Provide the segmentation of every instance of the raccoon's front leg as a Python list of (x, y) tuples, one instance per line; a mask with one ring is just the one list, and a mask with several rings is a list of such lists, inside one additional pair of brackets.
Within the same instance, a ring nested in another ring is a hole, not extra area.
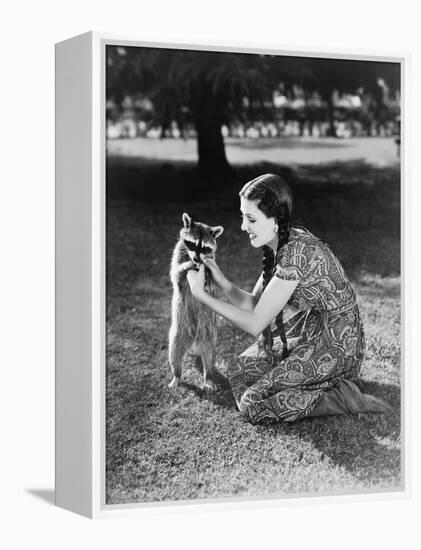
[(190, 260), (188, 260), (179, 265), (177, 270), (179, 275), (188, 271), (191, 269), (196, 269), (196, 267), (194, 263)]

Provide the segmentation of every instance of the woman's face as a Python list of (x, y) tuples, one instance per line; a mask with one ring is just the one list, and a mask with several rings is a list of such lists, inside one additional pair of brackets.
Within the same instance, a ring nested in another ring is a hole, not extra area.
[(258, 201), (254, 200), (250, 200), (240, 196), (240, 208), (243, 219), (241, 227), (241, 230), (246, 231), (249, 235), (251, 245), (256, 248), (262, 247), (264, 245), (271, 246), (275, 251), (278, 243), (278, 235), (276, 230), (275, 232), (276, 221), (274, 217), (269, 218), (257, 207)]

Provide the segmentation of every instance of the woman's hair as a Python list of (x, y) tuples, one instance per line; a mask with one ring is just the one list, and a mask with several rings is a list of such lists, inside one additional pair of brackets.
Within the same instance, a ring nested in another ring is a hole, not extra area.
[[(282, 246), (288, 242), (291, 226), (291, 221), (293, 206), (292, 192), (288, 184), (279, 175), (271, 174), (264, 174), (250, 181), (244, 185), (239, 194), (242, 197), (249, 200), (257, 201), (257, 207), (269, 218), (275, 218), (278, 228), (278, 243), (276, 257), (269, 246), (263, 246), (263, 291), (273, 276), (276, 264), (279, 260), (278, 256)], [(286, 357), (288, 351), (285, 330), (283, 320), (283, 312), (281, 311), (277, 316), (275, 320), (276, 327), (283, 343), (283, 349), (282, 358)], [(269, 325), (263, 332), (263, 344), (269, 359), (273, 361), (273, 336)]]

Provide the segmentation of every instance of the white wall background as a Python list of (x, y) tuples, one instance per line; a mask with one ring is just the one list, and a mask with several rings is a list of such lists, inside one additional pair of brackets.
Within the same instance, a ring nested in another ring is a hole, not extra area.
[(271, 44), (282, 47), (357, 49), (363, 52), (411, 52), (413, 56), (412, 99), (421, 98), (420, 29), (414, 1), (394, 2), (355, 0), (341, 3), (336, 0), (271, 1), (267, 0), (232, 2), (216, 0), (206, 3), (195, 0), (120, 1), (99, 0), (17, 1), (3, 4), (1, 20), (0, 152), (1, 188), (0, 211), (1, 349), (0, 402), (1, 436), (0, 471), (1, 518), (0, 543), (3, 548), (67, 549), (102, 548), (257, 548), (272, 547), (363, 549), (415, 548), (419, 542), (420, 468), (419, 404), (420, 362), (415, 344), (418, 338), (419, 323), (415, 323), (416, 312), (420, 307), (416, 258), (420, 177), (417, 151), (420, 146), (420, 107), (413, 101), (411, 108), (411, 127), (409, 137), (414, 158), (408, 183), (413, 221), (406, 229), (414, 237), (407, 253), (407, 271), (413, 281), (411, 299), (413, 346), (406, 348), (412, 359), (411, 385), (415, 388), (412, 406), (413, 494), (412, 499), (318, 505), (297, 503), (280, 507), (251, 507), (245, 510), (181, 513), (175, 509), (137, 519), (128, 518), (93, 522), (56, 508), (31, 490), (51, 498), (54, 476), (53, 407), (54, 367), (54, 43), (89, 30), (106, 31), (124, 36), (199, 43), (208, 40), (237, 41), (245, 45)]

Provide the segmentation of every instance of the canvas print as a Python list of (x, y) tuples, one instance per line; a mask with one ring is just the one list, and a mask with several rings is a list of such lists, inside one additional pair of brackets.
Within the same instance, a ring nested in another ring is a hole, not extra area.
[(400, 179), (401, 61), (186, 49), (108, 43), (105, 50), (106, 96), (106, 397), (105, 456), (106, 504), (186, 502), (393, 491), (402, 489), (401, 394), (401, 282)]

